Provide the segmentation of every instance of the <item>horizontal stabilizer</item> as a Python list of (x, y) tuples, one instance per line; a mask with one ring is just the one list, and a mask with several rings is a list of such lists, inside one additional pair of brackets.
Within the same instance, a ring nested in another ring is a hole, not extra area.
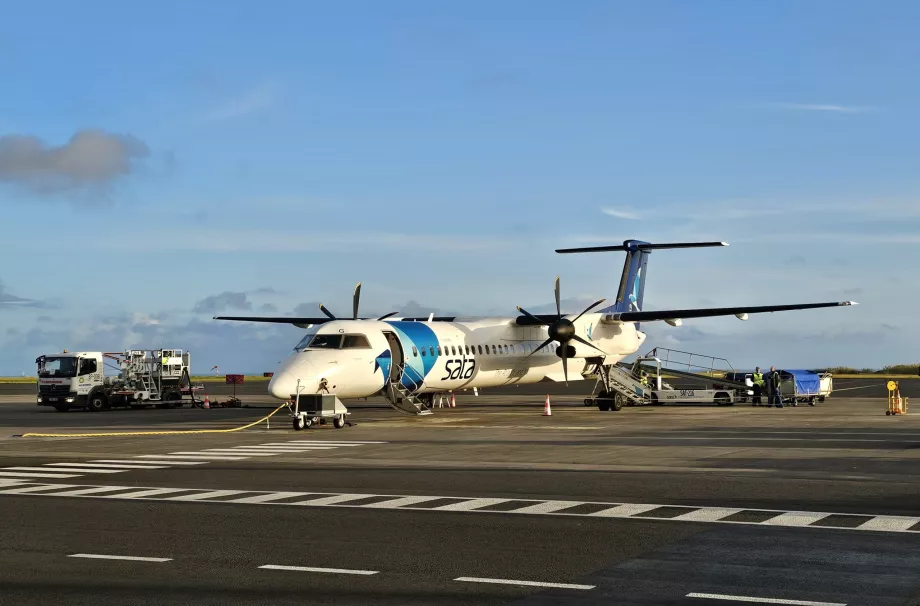
[(692, 248), (715, 247), (723, 247), (729, 245), (725, 242), (698, 242), (676, 243), (665, 243), (655, 244), (642, 242), (634, 240), (627, 240), (621, 245), (556, 249), (556, 253), (574, 253), (597, 252), (622, 251), (638, 250), (645, 251), (672, 249)]
[(666, 310), (646, 311), (636, 311), (606, 314), (604, 318), (606, 321), (619, 322), (635, 322), (673, 320), (709, 317), (728, 316), (732, 315), (739, 316), (746, 314), (799, 310), (855, 305), (858, 303), (851, 301), (835, 302), (783, 305), (699, 309)]

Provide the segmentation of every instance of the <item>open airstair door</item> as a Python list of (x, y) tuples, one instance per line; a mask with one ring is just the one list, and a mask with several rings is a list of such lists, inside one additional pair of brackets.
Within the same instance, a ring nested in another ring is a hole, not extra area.
[(413, 392), (421, 386), (420, 382), (412, 380), (412, 369), (405, 362), (404, 350), (397, 336), (392, 331), (383, 331), (389, 346), (390, 361), (389, 368), (385, 370), (387, 378), (383, 391), (383, 395), (394, 409), (407, 415), (429, 415), (433, 412), (426, 407), (423, 401)]

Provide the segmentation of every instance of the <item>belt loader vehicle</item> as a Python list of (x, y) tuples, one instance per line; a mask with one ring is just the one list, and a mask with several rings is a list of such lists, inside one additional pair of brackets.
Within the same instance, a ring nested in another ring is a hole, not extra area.
[[(193, 391), (202, 388), (190, 386), (190, 353), (179, 349), (160, 349), (156, 350), (128, 350), (123, 353), (83, 352), (66, 352), (39, 356), (36, 360), (38, 371), (37, 406), (50, 406), (62, 412), (75, 408), (83, 408), (95, 412), (115, 407), (146, 407), (153, 406), (171, 408), (183, 405), (186, 393), (194, 401)], [(115, 371), (106, 376), (106, 368)], [(115, 365), (106, 367), (107, 361)]]

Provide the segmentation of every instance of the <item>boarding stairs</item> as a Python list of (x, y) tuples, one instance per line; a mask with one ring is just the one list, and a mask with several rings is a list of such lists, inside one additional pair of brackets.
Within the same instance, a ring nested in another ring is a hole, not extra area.
[[(417, 395), (424, 383), (424, 379), (413, 369), (407, 365), (400, 365), (395, 380), (389, 380), (384, 391), (384, 396), (393, 408), (402, 413), (415, 416), (434, 414)], [(409, 387), (403, 383), (403, 378), (408, 378)]]
[[(661, 361), (661, 372), (668, 375), (701, 382), (714, 382), (726, 389), (751, 389), (743, 382), (731, 381), (723, 378), (726, 373), (735, 374), (735, 370), (727, 359), (723, 358), (660, 347), (656, 347), (643, 357), (648, 358), (656, 358)], [(640, 366), (647, 371), (654, 373), (657, 369), (647, 365)]]
[(628, 370), (616, 365), (605, 365), (598, 363), (588, 376), (594, 376), (597, 381), (593, 392), (597, 393), (599, 387), (611, 397), (617, 398), (621, 404), (634, 405), (646, 404), (650, 401), (652, 386), (643, 384)]

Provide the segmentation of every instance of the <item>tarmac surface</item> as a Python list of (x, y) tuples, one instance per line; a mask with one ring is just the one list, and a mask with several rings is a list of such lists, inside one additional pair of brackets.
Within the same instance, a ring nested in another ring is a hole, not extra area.
[[(279, 405), (264, 395), (265, 383), (244, 386), (237, 395), (253, 408), (83, 411), (61, 413), (34, 405), (34, 386), (0, 389), (0, 583), (9, 603), (195, 603), (570, 604), (920, 604), (920, 415), (887, 416), (884, 381), (839, 381), (826, 403), (778, 409), (746, 405), (631, 407), (610, 413), (583, 406), (584, 384), (551, 396), (552, 416), (542, 415), (546, 385), (458, 395), (455, 408), (436, 408), (433, 415), (409, 418), (376, 399), (348, 403), (355, 425), (336, 430), (329, 424), (294, 432), (284, 409), (250, 428), (238, 432), (96, 437), (17, 437), (35, 431), (60, 433), (234, 429), (267, 416)], [(211, 400), (224, 397), (216, 385)]]

